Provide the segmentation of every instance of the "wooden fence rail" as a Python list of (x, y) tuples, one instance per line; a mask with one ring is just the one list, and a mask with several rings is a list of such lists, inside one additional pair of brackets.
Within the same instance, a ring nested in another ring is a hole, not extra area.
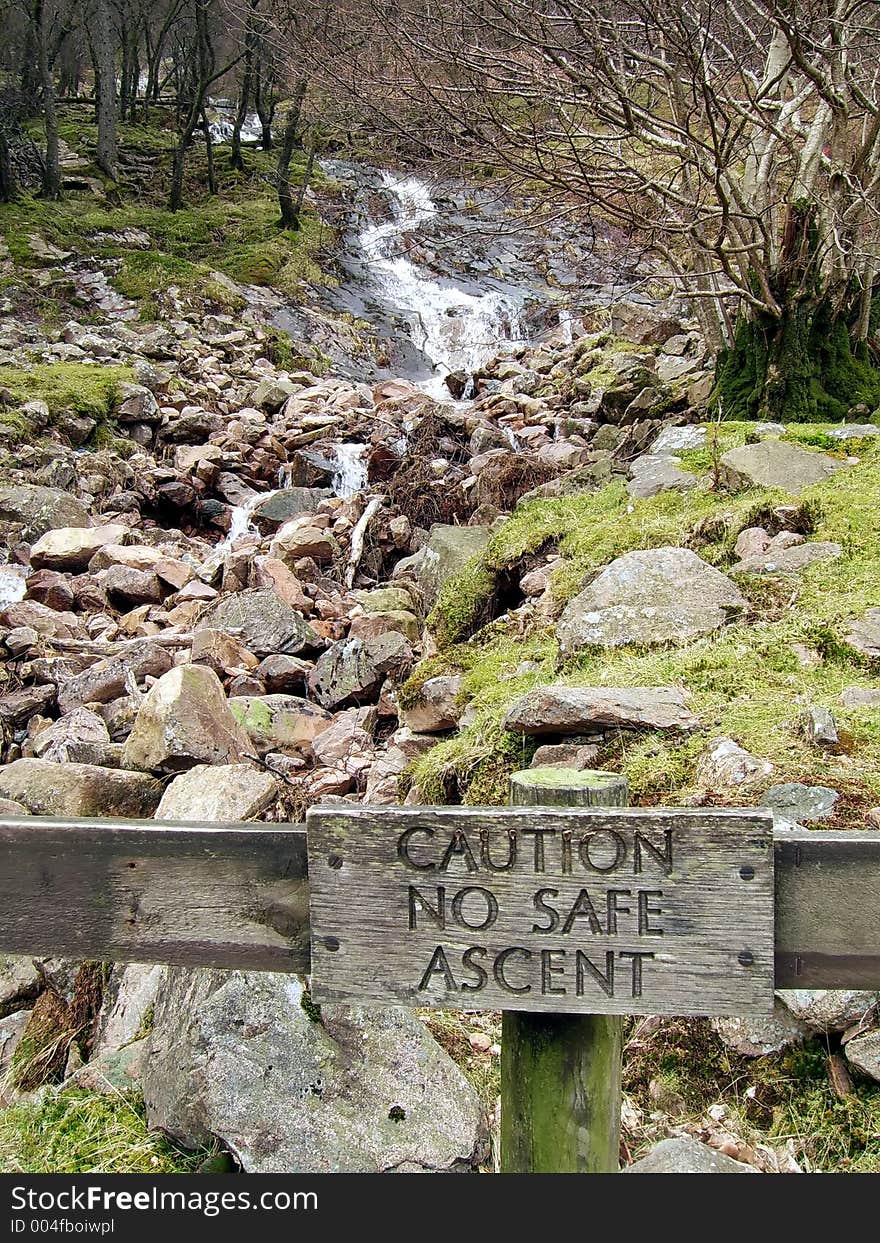
[[(13, 953), (303, 973), (309, 970), (310, 956), (306, 829), (247, 825), (164, 824), (154, 821), (26, 817), (0, 819), (0, 950)], [(795, 831), (775, 832), (775, 985), (782, 988), (880, 988), (880, 831)], [(461, 808), (434, 808), (434, 816), (460, 815)], [(503, 823), (505, 808), (489, 812)]]

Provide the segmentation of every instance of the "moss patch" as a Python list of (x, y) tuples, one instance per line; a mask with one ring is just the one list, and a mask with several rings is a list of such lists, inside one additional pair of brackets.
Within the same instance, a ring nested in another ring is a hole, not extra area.
[[(872, 666), (843, 643), (852, 620), (880, 602), (880, 447), (868, 444), (860, 460), (795, 499), (781, 491), (750, 489), (733, 496), (710, 491), (670, 492), (635, 503), (617, 481), (597, 492), (524, 503), (493, 536), (485, 555), (466, 570), (461, 595), (473, 617), (480, 588), (486, 601), (501, 569), (553, 542), (565, 559), (551, 586), (560, 608), (603, 566), (626, 551), (667, 545), (688, 545), (720, 570), (730, 570), (736, 536), (744, 527), (772, 519), (776, 506), (797, 504), (794, 525), (812, 532), (808, 538), (841, 544), (842, 558), (814, 564), (797, 577), (747, 576), (739, 583), (753, 606), (750, 618), (681, 646), (585, 651), (559, 670), (553, 626), (539, 617), (496, 622), (464, 642), (453, 643), (441, 653), (446, 665), (464, 670), (463, 702), (469, 703), (469, 725), (413, 763), (412, 776), (428, 801), (506, 802), (506, 773), (529, 760), (528, 746), (506, 734), (499, 724), (510, 704), (529, 689), (557, 681), (567, 685), (672, 686), (682, 689), (707, 729), (683, 741), (648, 732), (620, 731), (598, 763), (623, 772), (629, 779), (634, 803), (685, 803), (700, 794), (697, 767), (710, 738), (724, 734), (775, 766), (765, 785), (791, 780), (832, 786), (842, 792), (834, 825), (862, 824), (866, 808), (880, 804), (880, 718), (865, 707), (843, 708), (838, 699), (846, 685), (872, 685)], [(812, 747), (794, 726), (806, 702), (831, 708), (842, 731), (843, 745), (836, 755)], [(445, 641), (456, 635), (456, 581), (448, 585), (432, 619)], [(754, 427), (744, 424), (725, 427), (723, 444), (743, 443)], [(792, 426), (789, 437), (807, 443), (812, 430)], [(759, 802), (763, 787), (749, 792), (750, 801)], [(410, 682), (416, 686), (424, 671), (420, 665)], [(525, 660), (537, 666), (518, 672)]]
[(162, 1174), (194, 1172), (207, 1153), (186, 1152), (158, 1133), (148, 1131), (143, 1100), (135, 1094), (99, 1095), (76, 1089), (61, 1090), (45, 1088), (31, 1101), (0, 1111), (0, 1171), (10, 1173), (136, 1173)]
[(117, 401), (119, 387), (123, 382), (134, 380), (134, 374), (131, 368), (94, 363), (35, 364), (28, 368), (0, 366), (0, 389), (7, 389), (16, 404), (35, 399), (45, 400), (52, 417), (68, 413), (92, 417), (102, 424), (110, 417)]

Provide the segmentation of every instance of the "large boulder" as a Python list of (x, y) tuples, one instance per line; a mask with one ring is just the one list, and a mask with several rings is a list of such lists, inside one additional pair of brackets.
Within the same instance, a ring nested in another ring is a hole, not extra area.
[(880, 658), (880, 608), (868, 608), (862, 618), (853, 621), (849, 632), (846, 638), (846, 644), (859, 654), (875, 660)]
[(73, 675), (59, 687), (58, 704), (62, 713), (68, 713), (82, 705), (90, 703), (105, 704), (124, 696), (127, 678), (131, 675), (137, 683), (148, 676), (160, 677), (171, 669), (173, 662), (168, 650), (148, 642), (126, 655), (110, 657), (95, 663), (81, 673)]
[(461, 712), (457, 701), (464, 679), (461, 675), (439, 675), (428, 679), (420, 686), (416, 695), (402, 712), (402, 722), (417, 733), (428, 733), (449, 730), (456, 727)]
[(765, 793), (761, 803), (772, 810), (777, 821), (790, 825), (826, 819), (833, 814), (835, 805), (839, 797), (838, 792), (829, 787), (807, 785), (802, 783), (794, 782), (771, 786)]
[(37, 540), (31, 548), (30, 561), (34, 570), (45, 569), (73, 572), (85, 570), (94, 554), (105, 545), (119, 544), (128, 533), (128, 528), (118, 524), (109, 524), (97, 527), (86, 527), (78, 526), (58, 528), (48, 531)]
[(274, 801), (279, 791), (274, 775), (245, 764), (199, 765), (177, 776), (167, 787), (155, 814), (156, 820), (198, 821), (232, 823), (255, 819)]
[(666, 642), (680, 642), (718, 629), (744, 612), (747, 602), (735, 583), (689, 550), (677, 547), (663, 547), (627, 553), (613, 561), (588, 587), (568, 603), (559, 622), (558, 633), (562, 655), (569, 656), (586, 646), (615, 647), (631, 644), (647, 645)]
[(726, 1047), (743, 1056), (756, 1057), (768, 1055), (802, 1043), (811, 1037), (810, 1029), (793, 1015), (780, 1000), (776, 1000), (773, 1015), (747, 1018), (733, 1017), (720, 1017), (711, 1020), (712, 1027)]
[(751, 1166), (733, 1159), (692, 1138), (675, 1137), (663, 1140), (656, 1144), (646, 1156), (625, 1168), (624, 1173), (631, 1174), (758, 1174), (758, 1170)]
[(123, 751), (123, 765), (127, 768), (168, 773), (183, 770), (199, 764), (229, 764), (239, 762), (253, 752), (250, 739), (229, 708), (220, 680), (214, 672), (205, 666), (183, 665), (172, 669), (158, 680), (144, 698), (138, 710), (134, 726)]
[(844, 1048), (847, 1059), (853, 1067), (880, 1083), (880, 1029), (859, 1036), (848, 1041)]
[(270, 589), (241, 591), (223, 598), (203, 613), (195, 630), (211, 627), (235, 635), (247, 649), (259, 656), (281, 653), (295, 654), (307, 648), (321, 646), (318, 637), (302, 616)]
[(723, 484), (733, 490), (756, 486), (780, 489), (795, 494), (830, 477), (844, 466), (843, 462), (827, 454), (809, 450), (779, 439), (767, 439), (756, 443), (732, 449), (723, 454), (720, 460), (720, 471)]
[(22, 537), (27, 540), (36, 540), (50, 530), (63, 527), (91, 527), (91, 519), (87, 511), (73, 495), (62, 490), (28, 484), (0, 485), (0, 519), (22, 525)]
[(627, 688), (550, 686), (533, 690), (514, 703), (504, 718), (504, 729), (530, 736), (555, 735), (576, 735), (600, 728), (642, 728), (688, 732), (701, 728), (699, 719), (689, 711), (680, 692), (668, 687)]
[(304, 513), (312, 513), (316, 511), (320, 502), (333, 495), (332, 490), (320, 488), (294, 487), (280, 489), (271, 493), (254, 508), (251, 515), (258, 523), (273, 524), (279, 525)]
[(670, 454), (651, 453), (647, 455), (643, 455), (633, 461), (631, 467), (631, 477), (627, 487), (629, 494), (636, 499), (647, 499), (664, 491), (673, 490), (682, 492), (691, 490), (699, 486), (700, 481), (698, 476), (680, 468), (680, 459)]
[(797, 574), (813, 563), (823, 560), (840, 558), (844, 549), (838, 544), (825, 541), (815, 541), (776, 549), (771, 545), (765, 552), (746, 557), (731, 567), (731, 573), (777, 574), (790, 575)]
[(62, 764), (34, 758), (22, 758), (0, 769), (0, 797), (12, 799), (25, 806), (33, 815), (76, 816), (118, 816), (128, 818), (146, 818), (152, 815), (162, 797), (162, 787), (160, 782), (141, 772), (125, 771), (82, 763), (66, 762)]
[(365, 1010), (326, 1005), (318, 1015), (295, 975), (173, 969), (156, 1004), (143, 1081), (149, 1126), (162, 1128), (192, 1148), (220, 1139), (248, 1173), (457, 1171), (470, 1169), (485, 1153), (484, 1115), (473, 1087), (415, 1017), (399, 1009)]
[(309, 679), (310, 689), (319, 703), (329, 709), (360, 704), (377, 695), (388, 673), (401, 675), (412, 662), (412, 651), (406, 639), (398, 633), (392, 632), (376, 638), (351, 638), (335, 643), (319, 658)]
[(394, 578), (408, 572), (416, 578), (423, 590), (426, 605), (430, 607), (435, 601), (443, 584), (460, 573), (469, 562), (484, 553), (490, 538), (490, 528), (486, 526), (450, 526), (439, 524), (432, 527), (425, 545), (414, 556), (403, 558), (395, 567)]

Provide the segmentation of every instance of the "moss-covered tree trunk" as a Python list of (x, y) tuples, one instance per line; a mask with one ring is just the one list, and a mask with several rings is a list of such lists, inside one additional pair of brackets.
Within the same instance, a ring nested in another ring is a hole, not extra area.
[(778, 422), (834, 422), (845, 418), (853, 408), (862, 405), (872, 412), (880, 405), (880, 372), (874, 363), (867, 343), (852, 340), (856, 299), (851, 314), (839, 313), (826, 298), (801, 299), (786, 307), (782, 319), (766, 317), (741, 317), (733, 346), (719, 355), (716, 373), (716, 396), (724, 419), (767, 420)]
[(813, 204), (796, 203), (790, 208), (778, 266), (766, 282), (779, 313), (751, 312), (740, 315), (732, 347), (719, 353), (716, 374), (716, 396), (723, 418), (783, 422), (828, 422), (844, 419), (854, 406), (865, 405), (871, 410), (880, 405), (880, 373), (869, 352), (870, 325), (865, 323), (864, 304), (873, 291), (855, 287), (844, 298), (832, 297), (824, 285), (821, 261), (822, 244)]

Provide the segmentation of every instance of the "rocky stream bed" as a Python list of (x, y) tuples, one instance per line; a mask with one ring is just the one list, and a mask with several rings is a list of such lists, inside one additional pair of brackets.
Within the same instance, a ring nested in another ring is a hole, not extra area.
[[(880, 791), (861, 772), (879, 708), (880, 608), (854, 588), (825, 625), (841, 653), (824, 696), (788, 694), (792, 741), (762, 751), (715, 706), (711, 652), (756, 670), (762, 649), (746, 633), (786, 647), (779, 679), (830, 666), (831, 640), (759, 629), (786, 624), (812, 577), (862, 556), (857, 517), (827, 530), (843, 476), (871, 491), (880, 428), (867, 410), (815, 436), (772, 425), (718, 429), (707, 412), (714, 364), (692, 318), (607, 236), (588, 247), (561, 223), (538, 241), (513, 229), (487, 191), (430, 186), (416, 175), (329, 166), (341, 185), (341, 281), (294, 305), (276, 292), (217, 279), (234, 311), (194, 303), (172, 288), (152, 323), (112, 287), (113, 266), (76, 259), (33, 236), (45, 266), (74, 285), (84, 313), (56, 331), (17, 316), (0, 324), (0, 390), (5, 369), (113, 377), (112, 420), (6, 389), (0, 515), (7, 551), (0, 577), (3, 646), (1, 814), (98, 815), (180, 820), (294, 822), (316, 801), (413, 802), (478, 797), (517, 765), (611, 766), (641, 746), (633, 778), (638, 800), (658, 801), (636, 773), (688, 761), (683, 799), (773, 806), (781, 824), (879, 818)], [(306, 982), (295, 977), (5, 958), (0, 963), (0, 1061), (7, 1107), (29, 1100), (42, 1082), (144, 1093), (148, 1120), (191, 1148), (218, 1142), (244, 1170), (452, 1170), (490, 1164), (488, 1103), (415, 1014), (311, 1007)], [(712, 1039), (737, 1059), (773, 1054), (822, 1036), (858, 1083), (880, 1081), (875, 993), (784, 993), (770, 1023), (716, 1020)], [(655, 1108), (627, 1103), (628, 1155), (670, 1134), (668, 1160), (725, 1160), (768, 1171), (810, 1168), (795, 1143), (751, 1140), (722, 1104), (696, 1122), (655, 1076)], [(459, 1062), (498, 1063), (497, 1027), (476, 1015)], [(278, 362), (278, 328), (290, 333), (298, 365)], [(641, 1020), (631, 1039), (648, 1043), (659, 1028)]]

